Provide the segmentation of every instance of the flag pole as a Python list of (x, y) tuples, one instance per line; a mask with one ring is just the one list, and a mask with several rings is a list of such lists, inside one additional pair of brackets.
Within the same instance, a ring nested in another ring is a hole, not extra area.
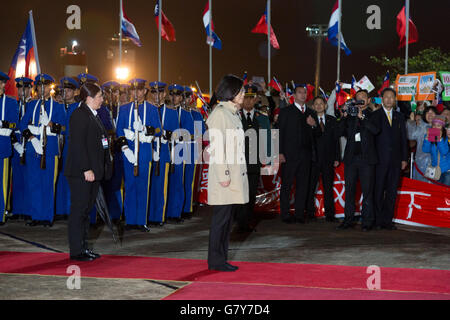
[(406, 0), (406, 23), (406, 41), (405, 60), (405, 74), (408, 74), (408, 65), (409, 47), (409, 32), (410, 6), (410, 1), (408, 0)]
[[(37, 44), (35, 32), (35, 29), (33, 15), (32, 11), (33, 10), (29, 11), (29, 16), (31, 25), (33, 41), (34, 51), (36, 67), (37, 74), (40, 74), (41, 72), (39, 60)], [(27, 73), (27, 70), (26, 71)]]
[(161, 61), (162, 57), (161, 53), (162, 39), (162, 28), (161, 30), (162, 24), (162, 0), (159, 0), (159, 23), (158, 21), (159, 27), (159, 40), (158, 59), (158, 82), (161, 82), (161, 65), (162, 65)]
[(342, 39), (341, 33), (342, 7), (342, 0), (339, 0), (338, 4), (339, 8), (338, 23), (338, 48), (337, 67), (337, 81), (340, 81), (340, 71), (341, 45), (341, 37)]
[(121, 68), (122, 64), (122, 30), (123, 12), (123, 0), (120, 0), (120, 12), (119, 17), (120, 15), (119, 30), (119, 68)]
[(212, 0), (209, 0), (209, 10), (210, 14), (209, 29), (209, 35), (210, 39), (209, 44), (209, 87), (210, 99), (212, 98), (213, 86), (212, 74), (213, 70), (213, 58), (212, 53), (213, 55), (212, 48), (213, 44), (212, 39), (212, 26), (213, 20), (212, 7)]
[(267, 82), (268, 84), (271, 80), (271, 36), (271, 0), (268, 0), (267, 5), (267, 14), (268, 36), (268, 78)]

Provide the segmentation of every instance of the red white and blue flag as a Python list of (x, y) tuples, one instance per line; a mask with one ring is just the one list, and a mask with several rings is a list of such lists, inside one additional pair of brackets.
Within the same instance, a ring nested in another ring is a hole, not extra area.
[[(165, 15), (163, 11), (161, 11), (161, 37), (170, 42), (174, 42), (176, 41), (175, 30), (172, 24), (169, 20)], [(158, 0), (155, 6), (154, 15), (155, 13), (155, 19), (158, 30), (159, 30), (159, 16), (160, 0)]]
[(338, 107), (340, 107), (343, 105), (344, 105), (348, 98), (348, 94), (343, 90), (339, 84), (340, 83), (336, 83), (336, 102)]
[[(339, 1), (337, 0), (333, 8), (332, 14), (329, 22), (328, 31), (328, 36), (327, 40), (334, 46), (338, 47), (338, 43), (339, 23), (339, 18), (341, 14), (341, 11), (339, 7)], [(347, 46), (344, 40), (344, 38), (341, 31), (341, 48), (345, 51), (346, 55), (350, 55), (351, 53), (350, 49)]]
[(357, 92), (356, 87), (356, 83), (357, 83), (356, 79), (354, 75), (352, 75), (352, 80), (351, 85), (350, 94), (352, 98), (355, 97)]
[[(268, 10), (268, 5), (267, 3), (266, 8), (266, 9), (263, 16), (260, 19), (258, 23), (254, 28), (251, 33), (257, 33), (268, 34), (268, 22), (267, 14)], [(272, 46), (276, 49), (280, 49), (280, 47), (276, 36), (272, 27), (273, 26), (270, 26), (271, 30), (270, 42)]]
[(248, 84), (248, 75), (247, 70), (244, 74), (243, 78), (242, 79), (244, 83), (244, 86)]
[(21, 38), (19, 44), (12, 61), (8, 74), (9, 78), (5, 88), (6, 95), (18, 97), (18, 93), (15, 82), (15, 78), (21, 77), (25, 77), (34, 79), (34, 77), (41, 73), (38, 56), (32, 11), (29, 12), (29, 17), (26, 29)]
[(381, 93), (384, 89), (389, 87), (390, 85), (390, 75), (388, 70), (384, 78), (383, 83), (381, 87), (378, 92), (378, 93), (381, 97)]
[(322, 97), (328, 101), (329, 97), (321, 87), (319, 87), (319, 90)]
[[(207, 38), (207, 44), (219, 50), (223, 49), (222, 48), (222, 42), (221, 40), (214, 31), (214, 26), (213, 22), (211, 18), (211, 11), (209, 7), (209, 1), (208, 1), (205, 8), (203, 15), (203, 22), (206, 30)], [(210, 33), (211, 30), (211, 35)]]
[(121, 31), (123, 36), (129, 39), (136, 45), (139, 47), (143, 46), (142, 45), (139, 36), (134, 25), (124, 12), (123, 6), (122, 5), (121, 12)]

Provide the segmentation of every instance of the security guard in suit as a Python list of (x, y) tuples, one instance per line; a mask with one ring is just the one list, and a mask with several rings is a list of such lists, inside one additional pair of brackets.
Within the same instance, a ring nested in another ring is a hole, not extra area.
[(154, 148), (154, 152), (152, 176), (151, 196), (149, 222), (154, 225), (161, 226), (165, 223), (166, 217), (168, 198), (168, 190), (169, 172), (174, 170), (174, 154), (172, 134), (179, 128), (178, 113), (176, 109), (169, 106), (164, 103), (167, 84), (160, 82), (151, 82), (150, 89), (152, 103), (157, 107), (158, 114), (160, 122), (161, 136), (156, 138), (153, 144)]
[(160, 135), (161, 131), (158, 113), (155, 107), (145, 100), (147, 94), (147, 90), (145, 86), (147, 80), (139, 79), (132, 79), (129, 83), (131, 87), (131, 94), (134, 98), (134, 101), (120, 108), (117, 124), (117, 133), (118, 139), (116, 143), (116, 149), (122, 151), (123, 155), (125, 197), (124, 204), (124, 211), (127, 228), (136, 228), (146, 232), (151, 231), (147, 224), (149, 218), (150, 206), (157, 198), (150, 199), (150, 187), (153, 183), (152, 178), (153, 142), (155, 136)]
[[(13, 218), (15, 219), (24, 217), (28, 211), (27, 202), (28, 204), (28, 198), (24, 192), (27, 179), (25, 173), (26, 169), (25, 166), (24, 149), (25, 143), (21, 136), (20, 130), (17, 125), (13, 138), (16, 139), (13, 145), (13, 154), (11, 162), (12, 170), (12, 208)], [(15, 80), (18, 91), (18, 98), (19, 110), (18, 119), (21, 120), (25, 113), (26, 104), (31, 100), (31, 91), (33, 80), (25, 77), (15, 79)]]
[(10, 209), (9, 197), (10, 185), (10, 158), (12, 155), (12, 144), (18, 141), (15, 139), (14, 130), (18, 122), (19, 112), (19, 107), (17, 101), (13, 98), (6, 96), (4, 91), (6, 83), (10, 78), (4, 73), (0, 71), (0, 102), (1, 106), (0, 123), (0, 168), (2, 176), (2, 192), (0, 202), (0, 206), (1, 218), (0, 223), (3, 224), (6, 222), (6, 217), (7, 213)]
[(34, 83), (36, 87), (39, 99), (35, 100), (29, 102), (26, 108), (26, 112), (20, 123), (19, 127), (23, 136), (27, 142), (26, 144), (27, 182), (26, 194), (30, 197), (30, 213), (32, 217), (32, 221), (27, 225), (34, 226), (39, 225), (52, 226), (55, 213), (55, 203), (56, 185), (58, 174), (59, 163), (62, 152), (59, 143), (59, 136), (65, 132), (66, 120), (66, 114), (64, 106), (54, 101), (50, 94), (51, 86), (54, 81), (51, 76), (44, 74), (39, 74), (35, 79)]

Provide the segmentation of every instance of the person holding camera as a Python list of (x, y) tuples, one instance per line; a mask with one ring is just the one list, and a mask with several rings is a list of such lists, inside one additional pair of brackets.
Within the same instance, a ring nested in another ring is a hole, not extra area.
[(401, 171), (407, 167), (408, 151), (405, 119), (402, 113), (394, 110), (397, 104), (396, 93), (394, 89), (390, 88), (385, 88), (382, 92), (382, 108), (373, 113), (373, 119), (380, 131), (375, 139), (377, 152), (379, 158), (379, 162), (376, 166), (375, 199), (376, 208), (375, 221), (376, 229), (397, 230), (393, 223), (394, 212)]
[(357, 99), (347, 103), (341, 109), (343, 116), (338, 123), (337, 132), (337, 136), (345, 136), (347, 139), (344, 155), (345, 172), (344, 170), (346, 198), (344, 211), (345, 215), (344, 221), (336, 228), (339, 230), (345, 230), (353, 227), (353, 221), (355, 210), (355, 199), (356, 187), (358, 178), (360, 179), (363, 197), (362, 208), (362, 231), (369, 231), (372, 227), (374, 220), (374, 202), (373, 195), (375, 179), (375, 166), (378, 162), (378, 158), (375, 143), (375, 135), (379, 134), (379, 129), (375, 123), (371, 119), (373, 114), (368, 106), (370, 101), (367, 90), (359, 90), (355, 97)]
[[(438, 111), (433, 107), (428, 107), (423, 111), (416, 109), (416, 112), (412, 112), (409, 120), (407, 121), (406, 126), (408, 140), (416, 142), (415, 164), (423, 174), (431, 162), (431, 158), (430, 154), (422, 151), (424, 141), (424, 137), (431, 126), (431, 123)], [(414, 166), (413, 173), (413, 179), (418, 180), (424, 182), (429, 182), (424, 176), (419, 173)]]
[(432, 127), (428, 129), (424, 139), (422, 150), (425, 153), (431, 154), (431, 165), (428, 166), (425, 171), (425, 176), (430, 179), (434, 180), (450, 186), (450, 167), (449, 140), (448, 136), (450, 131), (447, 126), (447, 131), (445, 128), (445, 118), (439, 114), (432, 120)]

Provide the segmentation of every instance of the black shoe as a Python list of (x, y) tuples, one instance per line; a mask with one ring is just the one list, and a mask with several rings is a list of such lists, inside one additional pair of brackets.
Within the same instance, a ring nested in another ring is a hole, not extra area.
[(192, 217), (192, 213), (188, 212), (183, 212), (181, 216), (182, 218), (186, 220), (190, 220)]
[(5, 222), (0, 222), (0, 226), (6, 225), (5, 224)]
[(84, 253), (85, 254), (82, 254), (74, 256), (70, 256), (70, 260), (85, 261), (92, 261), (96, 259), (93, 256), (89, 255), (88, 255)]
[(92, 250), (88, 249), (84, 251), (84, 254), (90, 256), (95, 259), (97, 259), (101, 257), (102, 256), (98, 254), (93, 252)]
[(317, 221), (317, 217), (315, 216), (308, 216), (307, 221), (310, 222), (316, 222)]
[(369, 232), (372, 228), (371, 227), (363, 226), (362, 229), (363, 232)]
[(383, 226), (378, 225), (377, 226), (376, 225), (374, 229), (378, 231), (379, 231), (385, 228), (381, 227)]
[(296, 218), (292, 216), (288, 217), (290, 218), (282, 219), (282, 222), (289, 224), (293, 224), (296, 223)]
[(296, 223), (303, 224), (305, 224), (305, 222), (304, 218), (295, 218)]
[(144, 226), (139, 226), (138, 229), (143, 232), (150, 232), (150, 228), (146, 225), (142, 225)]
[(239, 234), (245, 233), (249, 233), (256, 232), (256, 229), (254, 228), (249, 227), (251, 226), (247, 226), (245, 227), (240, 227), (237, 229), (237, 233), (241, 233)]
[(226, 267), (227, 266), (230, 268), (235, 269), (233, 270), (238, 270), (239, 268), (239, 267), (232, 265), (228, 263), (226, 263)]
[(228, 272), (234, 272), (238, 269), (236, 269), (226, 264), (225, 264), (221, 266), (217, 266), (215, 267), (209, 266), (209, 270), (219, 271)]
[(325, 220), (326, 222), (335, 223), (339, 221), (339, 220), (334, 217), (326, 217)]
[(337, 230), (346, 230), (350, 228), (351, 228), (353, 227), (349, 224), (344, 222), (340, 224), (336, 229)]
[(45, 227), (52, 227), (53, 225), (53, 223), (49, 221), (43, 221), (39, 224)]
[(35, 220), (31, 220), (33, 221), (26, 223), (26, 226), (32, 226), (30, 227), (38, 226), (40, 224), (39, 221)]

